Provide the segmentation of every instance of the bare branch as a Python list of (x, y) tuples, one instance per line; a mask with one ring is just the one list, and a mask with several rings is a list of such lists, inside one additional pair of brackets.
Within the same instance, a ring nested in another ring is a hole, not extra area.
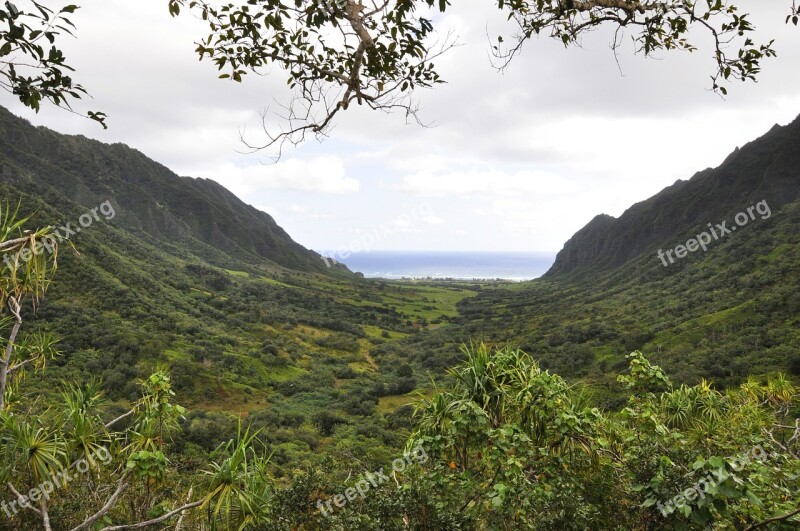
[(4, 409), (5, 405), (5, 393), (7, 385), (7, 380), (15, 342), (19, 331), (22, 324), (22, 320), (20, 314), (20, 305), (14, 296), (8, 296), (8, 305), (11, 312), (15, 316), (15, 321), (10, 334), (1, 360), (0, 358), (0, 410)]
[(772, 517), (747, 527), (744, 531), (751, 531), (760, 527), (777, 522), (787, 520), (792, 517), (800, 513), (800, 508), (799, 508), (789, 513), (781, 516)]
[[(180, 517), (177, 522), (176, 524), (175, 531), (181, 531), (183, 521), (187, 513), (185, 511)], [(193, 485), (189, 490), (184, 504), (188, 504), (190, 499), (192, 498), (193, 490)]]
[(16, 370), (21, 368), (28, 364), (33, 362), (36, 361), (33, 357), (22, 362), (16, 363), (12, 366), (9, 367), (7, 371), (9, 374)]
[(107, 423), (104, 427), (107, 429), (109, 429), (118, 422), (127, 417), (135, 413), (136, 409), (137, 408), (134, 408), (129, 411), (123, 414)]
[[(18, 500), (23, 500), (21, 499), (26, 498), (16, 490), (13, 485), (9, 482), (7, 485), (9, 489), (12, 493)], [(29, 509), (40, 515), (43, 513), (41, 511), (29, 503), (27, 503), (24, 505), (20, 502), (21, 507)]]
[(43, 525), (45, 531), (52, 531), (49, 515), (47, 507), (47, 495), (43, 495), (40, 502)]
[(201, 500), (186, 504), (181, 507), (154, 519), (134, 524), (130, 524), (114, 526), (108, 526), (101, 529), (101, 531), (117, 531), (127, 529), (138, 529), (158, 524), (175, 516), (190, 510), (203, 504), (205, 500)]
[(127, 471), (120, 477), (117, 484), (117, 488), (102, 508), (93, 515), (88, 518), (82, 523), (71, 530), (72, 531), (80, 531), (90, 527), (97, 521), (110, 511), (116, 504), (119, 498), (128, 487), (130, 483), (126, 482), (131, 472)]

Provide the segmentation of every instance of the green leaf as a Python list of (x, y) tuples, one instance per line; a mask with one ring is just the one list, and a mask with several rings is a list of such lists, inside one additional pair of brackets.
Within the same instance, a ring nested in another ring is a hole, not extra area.
[(736, 489), (730, 487), (723, 484), (718, 486), (719, 493), (723, 496), (729, 498), (737, 499), (742, 497), (742, 493)]
[(748, 490), (745, 493), (745, 495), (750, 502), (760, 507), (763, 507), (763, 503), (752, 491)]

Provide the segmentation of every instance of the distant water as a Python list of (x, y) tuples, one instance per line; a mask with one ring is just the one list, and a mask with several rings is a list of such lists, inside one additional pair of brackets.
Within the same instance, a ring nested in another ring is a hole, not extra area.
[[(543, 252), (417, 252), (395, 251), (371, 251), (352, 253), (348, 258), (339, 260), (347, 265), (352, 271), (361, 272), (367, 277), (392, 279), (409, 278), (425, 278), (484, 279), (529, 280), (543, 275), (551, 266), (555, 258), (555, 253)], [(322, 252), (324, 256), (337, 256)]]

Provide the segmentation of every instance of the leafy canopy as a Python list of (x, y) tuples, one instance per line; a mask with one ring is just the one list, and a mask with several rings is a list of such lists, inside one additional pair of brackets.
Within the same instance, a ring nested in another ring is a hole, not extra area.
[[(356, 103), (375, 110), (404, 112), (407, 118), (417, 119), (417, 107), (410, 97), (415, 89), (431, 87), (443, 81), (433, 62), (457, 42), (451, 33), (440, 34), (434, 27), (435, 14), (450, 9), (450, 0), (332, 0), (308, 1), (252, 0), (224, 3), (201, 0), (169, 0), (170, 13), (177, 16), (185, 6), (208, 22), (210, 33), (196, 48), (201, 59), (209, 58), (221, 72), (220, 77), (240, 82), (247, 73), (264, 74), (276, 65), (288, 73), (287, 83), (296, 90), (294, 99), (279, 113), (281, 126), (276, 129), (265, 127), (266, 141), (247, 145), (255, 150), (303, 141), (307, 134), (326, 135), (336, 114)], [(695, 41), (703, 38), (713, 45), (714, 70), (711, 75), (713, 89), (727, 94), (726, 80), (754, 80), (761, 69), (761, 60), (776, 55), (771, 42), (757, 43), (751, 38), (755, 30), (747, 14), (740, 13), (736, 5), (720, 0), (685, 0), (668, 2), (632, 0), (496, 0), (497, 8), (505, 13), (513, 29), (510, 36), (499, 36), (492, 50), (497, 68), (505, 69), (527, 41), (538, 36), (552, 37), (567, 46), (578, 44), (585, 33), (605, 25), (616, 30), (612, 47), (616, 49), (627, 34), (633, 38), (638, 52), (648, 56), (660, 51), (696, 51)], [(793, 4), (787, 21), (797, 22), (797, 7)]]
[[(66, 58), (57, 41), (63, 35), (73, 35), (74, 25), (68, 17), (79, 8), (75, 5), (67, 5), (56, 11), (35, 0), (24, 0), (18, 5), (7, 1), (4, 8), (0, 6), (0, 88), (17, 96), (24, 105), (38, 112), (43, 101), (48, 101), (57, 106), (71, 111), (70, 99), (79, 99), (88, 93), (83, 86), (74, 82), (70, 74), (74, 69), (66, 62)], [(101, 112), (89, 112), (87, 116), (105, 126), (105, 114)]]
[[(285, 142), (300, 143), (309, 135), (324, 136), (329, 132), (335, 116), (355, 103), (386, 112), (399, 111), (420, 123), (412, 96), (415, 89), (432, 87), (443, 82), (434, 61), (458, 42), (453, 33), (439, 33), (433, 24), (437, 13), (451, 9), (450, 0), (293, 0), (241, 0), (226, 3), (203, 0), (168, 0), (169, 13), (174, 16), (187, 9), (208, 22), (209, 34), (196, 44), (200, 59), (209, 58), (220, 71), (220, 77), (240, 82), (247, 73), (268, 74), (275, 65), (286, 72), (288, 84), (295, 90), (294, 97), (279, 113), (279, 127), (268, 127), (264, 114), (266, 140), (247, 144), (254, 150), (282, 147)], [(772, 41), (756, 42), (750, 17), (727, 0), (496, 0), (496, 7), (506, 15), (512, 29), (493, 44), (492, 53), (499, 69), (506, 68), (528, 40), (540, 36), (552, 37), (567, 46), (579, 44), (584, 34), (602, 26), (614, 28), (612, 47), (616, 50), (627, 35), (633, 39), (637, 52), (649, 56), (657, 52), (674, 50), (695, 51), (698, 40), (712, 43), (712, 88), (726, 95), (726, 81), (756, 79), (763, 59), (776, 56)], [(56, 11), (35, 0), (18, 0), (19, 5), (7, 2), (0, 9), (0, 87), (17, 96), (24, 105), (38, 111), (43, 99), (71, 111), (70, 101), (86, 95), (86, 90), (71, 78), (72, 69), (58, 44), (63, 35), (73, 35), (74, 25), (69, 17), (78, 7), (70, 4)], [(785, 22), (798, 24), (798, 7), (793, 0)], [(88, 117), (105, 125), (105, 113), (89, 112)]]

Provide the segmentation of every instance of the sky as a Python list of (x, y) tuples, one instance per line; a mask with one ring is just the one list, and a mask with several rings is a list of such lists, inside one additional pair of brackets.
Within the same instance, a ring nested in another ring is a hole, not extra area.
[(291, 95), (281, 71), (246, 76), (242, 84), (220, 80), (211, 62), (198, 62), (194, 43), (205, 35), (205, 26), (192, 16), (169, 17), (166, 1), (84, 0), (73, 17), (78, 37), (62, 42), (70, 64), (78, 69), (73, 77), (90, 91), (93, 99), (76, 105), (76, 109), (102, 111), (110, 115), (107, 132), (93, 122), (50, 107), (35, 115), (6, 93), (0, 93), (0, 104), (34, 123), (62, 132), (130, 145), (183, 176), (214, 178), (244, 201), (272, 215), (296, 241), (317, 251), (376, 250), (465, 251), (558, 251), (569, 237), (600, 213), (618, 216), (629, 206), (698, 171), (720, 164), (734, 148), (758, 137), (775, 124), (787, 124), (800, 114), (800, 29), (783, 24), (791, 3), (787, 0), (738, 0), (742, 10), (751, 13), (762, 41), (774, 38), (779, 58), (766, 61), (758, 83), (732, 83), (727, 99), (709, 90), (713, 65), (704, 35), (698, 34), (696, 53), (669, 52), (648, 59), (634, 54), (629, 44), (613, 55), (610, 32), (601, 29), (582, 39), (581, 47), (568, 48), (546, 38), (531, 40), (507, 70), (498, 73), (489, 59), (489, 35), (509, 32), (493, 2), (458, 2), (447, 14), (434, 18), (440, 32), (455, 30), (461, 44), (435, 63), (447, 84), (416, 93), (428, 128), (406, 124), (403, 116), (370, 112), (357, 108), (340, 115), (329, 138), (286, 150), (277, 165), (270, 162), (268, 153), (244, 154), (239, 134), (258, 142), (261, 111), (288, 101)]

